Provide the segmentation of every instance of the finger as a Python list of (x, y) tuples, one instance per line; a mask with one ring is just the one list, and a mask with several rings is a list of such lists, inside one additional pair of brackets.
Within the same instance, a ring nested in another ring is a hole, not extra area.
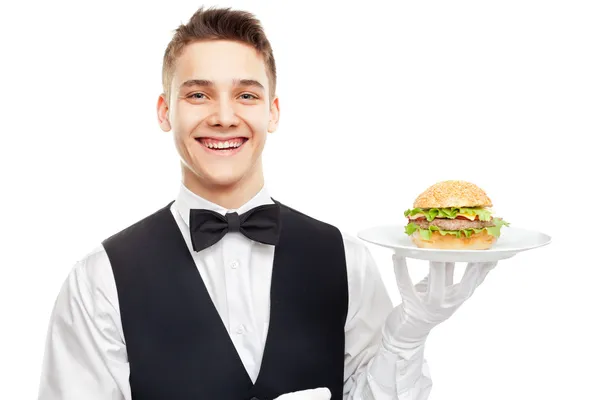
[(446, 279), (445, 277), (446, 286), (450, 286), (453, 285), (455, 264), (454, 262), (446, 262)]
[(394, 270), (398, 287), (403, 300), (413, 302), (415, 305), (419, 302), (417, 294), (413, 283), (408, 271), (408, 268), (406, 262), (406, 258), (395, 254), (393, 254), (392, 257), (394, 265)]
[(467, 264), (467, 266), (463, 275), (458, 285), (460, 285), (464, 282), (470, 282), (474, 280), (479, 273), (480, 265), (480, 263), (472, 262)]
[[(448, 288), (453, 285), (455, 264), (454, 262), (446, 262), (446, 275), (445, 279), (446, 293), (448, 293)], [(415, 285), (415, 288), (418, 294), (422, 294), (426, 292), (429, 286), (428, 281), (429, 283), (429, 275), (426, 275), (420, 282)]]
[(477, 282), (482, 271), (483, 263), (469, 263), (461, 280), (455, 287), (452, 294), (447, 297), (447, 304), (452, 307), (455, 307), (462, 303), (471, 296), (477, 286)]
[(327, 388), (320, 388), (316, 389), (313, 389), (311, 395), (310, 399), (315, 400), (330, 400), (331, 398), (331, 393), (329, 389)]
[(420, 295), (425, 293), (426, 292), (429, 285), (428, 283), (429, 279), (429, 275), (426, 275), (421, 281), (415, 285), (415, 289), (418, 294)]
[(497, 261), (493, 262), (488, 262), (484, 263), (481, 267), (481, 271), (477, 280), (476, 285), (479, 286), (484, 280), (489, 272), (495, 268), (497, 264)]
[(430, 261), (429, 284), (427, 295), (426, 297), (429, 304), (440, 305), (445, 296), (446, 276), (446, 265), (442, 262), (438, 262)]
[(331, 397), (331, 393), (328, 388), (319, 388), (315, 389), (302, 390), (288, 393), (279, 396), (274, 400), (329, 400)]
[(312, 389), (300, 391), (293, 393), (299, 395), (297, 398), (299, 400), (329, 400), (331, 397), (331, 393), (328, 388), (323, 387), (321, 388)]

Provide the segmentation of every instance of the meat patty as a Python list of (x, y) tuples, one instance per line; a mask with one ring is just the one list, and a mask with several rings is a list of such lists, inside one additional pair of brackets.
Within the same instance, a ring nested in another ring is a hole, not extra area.
[(439, 218), (435, 218), (430, 222), (425, 219), (413, 221), (416, 224), (421, 228), (426, 229), (431, 225), (437, 226), (439, 228), (443, 230), (457, 230), (479, 228), (489, 227), (496, 226), (492, 220), (488, 221), (484, 221), (476, 220), (472, 221), (467, 219), (457, 219)]

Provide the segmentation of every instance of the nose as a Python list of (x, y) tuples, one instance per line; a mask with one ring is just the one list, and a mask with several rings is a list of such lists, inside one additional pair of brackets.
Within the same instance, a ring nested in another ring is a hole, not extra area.
[(237, 126), (239, 124), (239, 120), (234, 106), (229, 99), (224, 98), (215, 104), (213, 111), (208, 119), (208, 123), (213, 127), (218, 127), (229, 128), (233, 126)]

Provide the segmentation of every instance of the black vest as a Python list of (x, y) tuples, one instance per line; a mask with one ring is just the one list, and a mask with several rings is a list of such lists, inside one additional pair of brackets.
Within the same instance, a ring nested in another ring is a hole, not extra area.
[(206, 288), (170, 210), (171, 202), (160, 210), (105, 240), (103, 244), (111, 264), (117, 288), (121, 317), (130, 367), (130, 381), (133, 400), (217, 400), (272, 399), (284, 393), (320, 387), (329, 387), (333, 399), (342, 400), (345, 345), (345, 325), (348, 307), (348, 287), (345, 254), (341, 233), (337, 228), (311, 218), (280, 203), (282, 222), (280, 242), (275, 249), (270, 298), (270, 321), (261, 368), (255, 384), (250, 379)]

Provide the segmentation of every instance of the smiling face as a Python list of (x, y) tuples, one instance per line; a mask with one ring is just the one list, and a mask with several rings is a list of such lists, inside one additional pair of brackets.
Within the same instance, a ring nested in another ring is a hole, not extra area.
[(165, 132), (173, 130), (173, 138), (182, 163), (183, 182), (188, 189), (214, 202), (236, 202), (231, 196), (243, 198), (242, 202), (249, 199), (261, 189), (264, 183), (261, 154), (265, 145), (267, 133), (276, 131), (279, 117), (279, 106), (277, 97), (269, 98), (269, 82), (263, 58), (252, 46), (232, 41), (216, 40), (189, 43), (175, 62), (168, 100), (164, 94), (160, 96), (157, 107), (160, 126)]

